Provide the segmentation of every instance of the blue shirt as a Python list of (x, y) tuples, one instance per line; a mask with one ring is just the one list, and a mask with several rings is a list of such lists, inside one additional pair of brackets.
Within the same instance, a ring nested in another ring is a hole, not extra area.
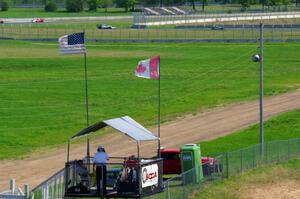
[(94, 157), (93, 160), (94, 163), (97, 164), (106, 164), (109, 158), (109, 156), (104, 152), (97, 152)]

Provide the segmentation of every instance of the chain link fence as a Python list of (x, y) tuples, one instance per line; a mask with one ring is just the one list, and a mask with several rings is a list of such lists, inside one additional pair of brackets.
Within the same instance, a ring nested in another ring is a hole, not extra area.
[(150, 15), (147, 13), (142, 12), (133, 13), (133, 21), (135, 25), (171, 25), (182, 24), (199, 23), (212, 22), (233, 21), (237, 21), (246, 20), (250, 21), (259, 20), (264, 20), (281, 19), (288, 18), (286, 19), (295, 18), (299, 18), (300, 14), (299, 12), (268, 12), (246, 13), (199, 13), (188, 13), (179, 15), (164, 14), (166, 15)]
[[(81, 32), (85, 29), (87, 40), (91, 41), (126, 42), (137, 41), (144, 42), (174, 42), (178, 41), (185, 42), (192, 41), (196, 42), (199, 41), (242, 42), (257, 41), (259, 37), (259, 29), (258, 25), (244, 25), (216, 26), (220, 29), (214, 29), (214, 25), (202, 25), (191, 27), (183, 27), (159, 29), (111, 29), (103, 30), (91, 27), (86, 27), (62, 25), (55, 27), (45, 24), (21, 24), (17, 25), (13, 24), (2, 24), (0, 27), (0, 39), (27, 40), (34, 40), (57, 41), (57, 39), (63, 35), (70, 34), (76, 32)], [(264, 41), (300, 41), (300, 29), (299, 25), (289, 24), (269, 25), (264, 28)]]
[(204, 180), (199, 183), (196, 183), (195, 176), (195, 170), (193, 169), (182, 174), (165, 181), (165, 190), (163, 193), (149, 197), (151, 199), (186, 199), (192, 196), (196, 192), (198, 192), (209, 182), (215, 181), (237, 175), (248, 170), (255, 168), (262, 165), (274, 164), (287, 161), (294, 158), (300, 157), (300, 138), (296, 139), (282, 140), (267, 142), (264, 145), (264, 150), (261, 156), (260, 148), (259, 144), (251, 146), (238, 150), (222, 154), (215, 157), (217, 160), (217, 164), (222, 164), (222, 169), (217, 171), (212, 170), (209, 174), (205, 176)]
[[(209, 167), (202, 166), (202, 168), (211, 168), (205, 171), (204, 179), (199, 183), (195, 176), (195, 169), (192, 169), (181, 174), (164, 181), (164, 192), (147, 197), (150, 199), (187, 199), (200, 190), (209, 182), (217, 181), (226, 178), (237, 175), (248, 170), (255, 168), (262, 165), (273, 164), (287, 161), (294, 158), (300, 157), (300, 138), (295, 139), (266, 142), (265, 141), (263, 154), (261, 153), (259, 144), (251, 146), (238, 150), (221, 154), (216, 156), (211, 156), (217, 161), (209, 162), (208, 161)], [(64, 170), (61, 170), (36, 188), (34, 188), (31, 194), (31, 199), (54, 199), (63, 198), (64, 194)]]

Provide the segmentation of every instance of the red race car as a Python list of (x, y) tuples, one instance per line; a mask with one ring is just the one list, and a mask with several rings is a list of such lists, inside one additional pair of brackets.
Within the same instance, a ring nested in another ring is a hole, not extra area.
[(42, 18), (36, 18), (32, 20), (32, 23), (43, 23), (45, 20)]

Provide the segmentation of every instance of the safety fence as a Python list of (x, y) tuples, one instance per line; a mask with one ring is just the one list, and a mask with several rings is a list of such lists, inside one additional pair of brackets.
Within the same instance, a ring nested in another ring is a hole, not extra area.
[(65, 169), (61, 169), (61, 170), (33, 189), (31, 193), (31, 198), (34, 199), (57, 199), (64, 198), (65, 188)]
[[(204, 176), (200, 183), (195, 174), (196, 172), (194, 168), (181, 174), (164, 181), (164, 192), (147, 197), (153, 199), (185, 199), (190, 197), (195, 192), (200, 190), (209, 182), (217, 181), (226, 178), (237, 175), (248, 170), (267, 164), (273, 164), (287, 161), (294, 158), (300, 157), (300, 138), (295, 139), (265, 142), (263, 151), (261, 154), (260, 146), (259, 144), (247, 147), (242, 149), (213, 156), (214, 157), (213, 161), (207, 162), (208, 165), (202, 165)], [(34, 189), (31, 194), (31, 199), (52, 199), (63, 198), (64, 194), (64, 188), (65, 184), (64, 179), (64, 169), (63, 169)]]
[(186, 172), (165, 181), (165, 190), (163, 193), (149, 197), (149, 198), (154, 199), (186, 199), (193, 195), (196, 192), (200, 190), (209, 182), (217, 181), (223, 178), (226, 178), (237, 175), (248, 170), (264, 165), (269, 164), (273, 164), (287, 161), (293, 158), (300, 157), (300, 138), (296, 139), (284, 140), (265, 142), (264, 147), (263, 153), (261, 153), (259, 144), (257, 145), (249, 146), (249, 147), (215, 156), (216, 162), (219, 166), (215, 165), (207, 168), (220, 168), (216, 170), (214, 169), (209, 172), (200, 183), (197, 183), (195, 176), (195, 169)]
[(267, 12), (245, 13), (229, 13), (231, 14), (225, 13), (198, 13), (178, 15), (150, 15), (140, 12), (136, 12), (138, 13), (133, 13), (133, 23), (136, 25), (152, 25), (156, 26), (161, 25), (172, 25), (181, 24), (200, 23), (211, 22), (234, 21), (238, 21), (245, 20), (243, 21), (265, 20), (283, 19), (300, 18), (300, 12)]
[(11, 178), (10, 181), (10, 186), (9, 190), (1, 192), (0, 193), (0, 199), (28, 199), (30, 194), (29, 189), (29, 185), (27, 184), (24, 185), (24, 189), (23, 190), (19, 187), (16, 184), (15, 179)]
[[(0, 39), (26, 40), (53, 41), (57, 41), (57, 39), (63, 35), (70, 34), (76, 32), (80, 32), (85, 29), (87, 40), (92, 41), (122, 42), (174, 42), (179, 41), (186, 42), (191, 41), (195, 42), (200, 41), (240, 42), (257, 41), (259, 37), (259, 29), (257, 24), (248, 25), (246, 24), (226, 26), (227, 25), (220, 25), (216, 26), (210, 25), (190, 26), (192, 27), (181, 26), (176, 28), (152, 29), (113, 29), (101, 30), (94, 27), (90, 28), (62, 25), (56, 28), (45, 24), (42, 25), (38, 24), (30, 24), (14, 25), (2, 24), (0, 27)], [(269, 25), (264, 28), (264, 41), (300, 41), (300, 29), (298, 24), (272, 24), (274, 25)]]

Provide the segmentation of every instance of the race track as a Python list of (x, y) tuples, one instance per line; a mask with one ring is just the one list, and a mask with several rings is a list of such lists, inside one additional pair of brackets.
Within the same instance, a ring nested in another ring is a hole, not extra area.
[[(162, 125), (161, 130), (161, 136), (162, 146), (167, 148), (180, 146), (187, 143), (193, 143), (204, 140), (208, 140), (227, 135), (233, 132), (241, 129), (258, 122), (258, 110), (258, 100), (256, 101), (231, 105), (213, 109), (197, 115), (187, 115), (172, 122)], [(30, 158), (22, 160), (4, 160), (0, 161), (0, 191), (8, 189), (10, 177), (15, 178), (18, 185), (22, 187), (24, 183), (29, 183), (32, 188), (46, 179), (64, 166), (66, 158), (66, 149), (62, 148), (39, 154), (35, 154)], [(97, 145), (104, 145), (110, 156), (127, 156), (132, 154), (136, 154), (136, 143), (118, 133), (110, 133), (92, 142), (91, 151), (95, 151)], [(300, 90), (297, 91), (265, 99), (265, 119), (281, 113), (300, 108)], [(141, 146), (142, 149), (141, 154), (145, 156), (153, 155), (155, 152), (156, 143), (148, 143)], [(78, 158), (83, 157), (86, 149), (85, 144), (71, 148), (72, 151), (71, 158)], [(157, 128), (152, 128), (151, 131), (155, 133)]]

